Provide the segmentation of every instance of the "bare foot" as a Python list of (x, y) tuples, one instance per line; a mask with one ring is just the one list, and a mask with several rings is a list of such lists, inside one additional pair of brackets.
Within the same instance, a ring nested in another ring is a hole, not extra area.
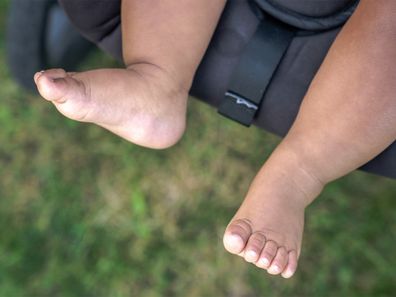
[(322, 190), (322, 184), (314, 178), (294, 159), (292, 154), (280, 154), (274, 153), (262, 168), (254, 180), (244, 201), (226, 229), (223, 241), (225, 247), (230, 253), (239, 255), (249, 262), (260, 268), (266, 269), (269, 274), (280, 274), (285, 278), (291, 277), (296, 270), (301, 248), (304, 220), (304, 209)]
[(71, 119), (84, 122), (92, 122), (105, 128), (133, 143), (152, 148), (166, 148), (176, 143), (181, 137), (185, 129), (185, 123), (188, 89), (178, 85), (171, 77), (160, 68), (151, 64), (142, 63), (133, 65), (127, 69), (101, 69), (78, 73), (67, 73), (61, 69), (54, 69), (40, 72), (35, 74), (34, 79), (40, 93), (46, 100), (51, 101), (62, 114)]

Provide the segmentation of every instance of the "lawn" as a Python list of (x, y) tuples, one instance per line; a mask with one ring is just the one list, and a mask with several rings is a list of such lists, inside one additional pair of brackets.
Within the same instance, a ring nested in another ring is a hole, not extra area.
[[(14, 83), (5, 64), (4, 36), (7, 0), (0, 0), (0, 258), (0, 296), (215, 296), (396, 296), (396, 181), (360, 172), (355, 172), (329, 185), (317, 200), (308, 208), (302, 254), (297, 274), (290, 281), (271, 276), (224, 251), (221, 240), (224, 228), (240, 204), (252, 178), (279, 141), (276, 137), (254, 127), (247, 129), (221, 117), (205, 104), (191, 98), (187, 132), (180, 143), (168, 150), (158, 151), (141, 148), (127, 142), (96, 126), (74, 122), (63, 117), (49, 104), (36, 95), (25, 92)], [(81, 69), (115, 65), (113, 60), (96, 51), (89, 58)]]

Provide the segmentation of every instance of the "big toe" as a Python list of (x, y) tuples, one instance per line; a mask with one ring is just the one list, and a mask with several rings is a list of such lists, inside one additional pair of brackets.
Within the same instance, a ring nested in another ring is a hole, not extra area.
[(43, 70), (34, 74), (34, 80), (36, 84), (38, 83), (38, 79), (43, 75), (53, 79), (59, 78), (63, 78), (67, 76), (67, 72), (63, 69), (59, 68), (57, 69)]
[(39, 93), (47, 100), (55, 102), (53, 103), (64, 101), (65, 97), (68, 92), (68, 84), (66, 80), (68, 74), (62, 69), (50, 69), (52, 70), (43, 71), (39, 72), (34, 75), (34, 80), (37, 86)]
[(70, 118), (77, 120), (82, 120), (86, 117), (88, 97), (85, 84), (81, 81), (76, 79), (71, 75), (67, 73), (62, 69), (53, 69), (36, 73), (34, 77), (40, 95), (47, 100), (55, 104), (59, 111)]
[(233, 254), (240, 254), (244, 249), (252, 232), (251, 224), (249, 220), (245, 219), (237, 219), (230, 223), (226, 230), (223, 238), (223, 242), (225, 249), (229, 252)]
[(77, 80), (70, 75), (66, 73), (63, 69), (53, 69), (51, 70), (43, 71), (35, 74), (34, 78), (39, 92), (45, 99), (54, 103), (64, 103), (70, 99), (75, 101), (80, 100), (85, 97), (85, 88), (82, 82)]

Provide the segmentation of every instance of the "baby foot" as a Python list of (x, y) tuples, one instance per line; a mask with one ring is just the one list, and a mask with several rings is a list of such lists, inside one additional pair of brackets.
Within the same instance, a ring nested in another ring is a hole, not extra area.
[(142, 63), (125, 69), (101, 69), (78, 73), (68, 73), (61, 69), (54, 69), (40, 72), (35, 74), (34, 79), (41, 96), (53, 103), (62, 114), (71, 119), (84, 122), (91, 122), (101, 126), (135, 144), (153, 148), (165, 148), (171, 146), (179, 140), (184, 132), (188, 92), (187, 88), (183, 88), (161, 69), (154, 65)]
[(255, 179), (244, 201), (226, 229), (223, 241), (225, 247), (230, 253), (239, 255), (249, 262), (260, 268), (265, 269), (271, 274), (280, 274), (285, 278), (289, 278), (295, 273), (301, 248), (304, 220), (304, 209), (320, 192), (323, 186), (314, 180), (304, 171), (300, 168), (284, 170), (279, 166), (273, 166), (274, 162), (270, 160), (263, 167)]

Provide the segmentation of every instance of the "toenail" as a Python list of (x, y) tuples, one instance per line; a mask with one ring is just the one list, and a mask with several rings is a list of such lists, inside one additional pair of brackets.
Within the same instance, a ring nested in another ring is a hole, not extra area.
[(228, 240), (229, 240), (231, 244), (239, 244), (242, 240), (242, 239), (239, 235), (235, 234), (232, 234), (230, 235)]
[(246, 256), (247, 260), (255, 260), (257, 256), (257, 253), (255, 251), (251, 250), (250, 250), (246, 252)]
[(244, 244), (243, 240), (239, 235), (235, 234), (231, 234), (233, 233), (225, 235), (224, 240), (224, 244), (227, 250), (228, 249), (230, 252), (235, 253), (240, 253), (244, 246)]
[(35, 72), (35, 77), (37, 80), (40, 76), (41, 78), (41, 76), (44, 72), (44, 70), (42, 70), (36, 73)]
[(279, 266), (276, 265), (272, 267), (271, 270), (273, 273), (278, 273), (280, 270)]
[(263, 266), (266, 267), (269, 265), (269, 260), (267, 258), (264, 258), (260, 259), (258, 264)]
[(283, 277), (286, 278), (290, 278), (292, 276), (292, 272), (290, 270), (286, 270), (283, 274)]

